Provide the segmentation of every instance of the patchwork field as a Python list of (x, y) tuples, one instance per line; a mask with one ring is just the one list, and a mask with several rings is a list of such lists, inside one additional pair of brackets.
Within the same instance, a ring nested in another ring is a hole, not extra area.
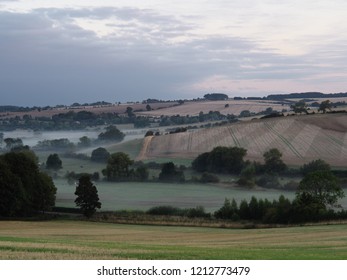
[(38, 222), (0, 221), (0, 259), (98, 259), (237, 259), (267, 259), (281, 260), (285, 259), (294, 260), (298, 259), (329, 260), (347, 260), (347, 241), (345, 237), (347, 225), (316, 226), (266, 229), (244, 230), (213, 228), (177, 227), (127, 225), (74, 221), (46, 221)]
[(262, 161), (262, 156), (265, 151), (272, 148), (278, 148), (283, 154), (283, 159), (287, 164), (298, 165), (320, 158), (323, 159), (333, 166), (346, 167), (347, 151), (347, 114), (343, 113), (339, 114), (318, 114), (306, 116), (291, 116), (261, 120), (254, 120), (230, 125), (180, 133), (154, 137), (147, 141), (142, 150), (139, 159), (152, 159), (164, 157), (167, 158), (194, 158), (201, 153), (209, 151), (218, 146), (237, 146), (247, 149), (247, 159), (259, 161)]
[[(199, 115), (200, 112), (207, 113), (210, 111), (219, 111), (220, 113), (225, 115), (230, 114), (239, 115), (242, 111), (247, 110), (251, 112), (257, 113), (265, 110), (270, 107), (280, 112), (284, 109), (289, 110), (289, 106), (287, 104), (283, 104), (279, 102), (273, 101), (246, 100), (227, 100), (225, 101), (188, 101), (181, 105), (173, 107), (169, 107), (147, 112), (140, 112), (141, 115), (161, 116), (162, 115), (168, 116), (179, 115), (183, 116), (190, 115), (190, 116)], [(228, 107), (224, 106), (228, 103)]]

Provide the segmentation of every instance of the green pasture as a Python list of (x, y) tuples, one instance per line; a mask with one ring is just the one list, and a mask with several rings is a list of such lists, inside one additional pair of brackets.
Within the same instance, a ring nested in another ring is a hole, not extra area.
[(6, 221), (0, 221), (0, 259), (206, 259), (216, 259), (295, 260), (347, 260), (347, 239), (345, 233), (347, 229), (347, 225), (314, 226), (247, 230), (239, 229), (206, 228), (194, 227), (177, 227), (126, 225), (77, 221), (44, 221), (38, 222)]
[[(225, 198), (234, 198), (239, 202), (243, 199), (249, 200), (253, 196), (260, 198), (272, 200), (277, 199), (282, 194), (289, 198), (293, 198), (295, 193), (276, 190), (255, 190), (243, 189), (205, 184), (192, 184), (188, 183), (184, 184), (156, 183), (126, 182), (117, 183), (105, 182), (95, 182), (102, 205), (102, 210), (106, 211), (113, 210), (146, 210), (153, 206), (164, 205), (170, 205), (185, 208), (200, 206), (204, 206), (207, 211), (214, 211), (222, 206)], [(59, 179), (54, 181), (58, 190), (57, 193), (56, 206), (69, 207), (75, 207), (74, 201), (75, 197), (74, 193), (75, 189), (75, 185), (69, 185), (65, 179)]]

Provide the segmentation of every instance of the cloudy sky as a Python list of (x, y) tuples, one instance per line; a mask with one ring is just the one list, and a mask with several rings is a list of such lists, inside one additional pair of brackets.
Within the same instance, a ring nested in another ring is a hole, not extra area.
[(269, 94), (311, 91), (330, 92), (347, 92), (347, 1), (343, 0), (190, 0), (165, 1), (161, 0), (94, 0), (51, 1), (47, 0), (0, 0), (0, 105), (50, 105), (92, 102), (104, 100), (110, 102), (141, 101), (148, 98), (171, 99), (200, 97), (209, 92), (222, 92), (231, 96), (264, 96)]

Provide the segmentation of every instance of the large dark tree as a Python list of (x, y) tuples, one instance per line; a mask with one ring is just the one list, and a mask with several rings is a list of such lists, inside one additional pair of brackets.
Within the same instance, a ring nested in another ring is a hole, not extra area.
[(328, 163), (321, 159), (317, 159), (319, 160), (314, 160), (308, 163), (303, 165), (300, 170), (304, 176), (312, 172), (319, 171), (330, 171), (331, 169), (330, 165)]
[(91, 159), (92, 161), (106, 163), (108, 160), (110, 156), (110, 154), (105, 148), (101, 147), (98, 148), (92, 151), (91, 155)]
[(234, 173), (239, 174), (244, 166), (244, 161), (243, 159), (247, 152), (244, 148), (234, 147), (224, 147), (220, 146), (215, 148), (210, 152), (205, 153), (201, 154), (192, 162), (192, 166), (194, 170), (201, 172), (205, 172), (206, 171), (210, 172), (225, 173)]
[(296, 113), (300, 113), (298, 114), (304, 113), (308, 114), (308, 107), (306, 103), (304, 102), (306, 101), (301, 100), (295, 103), (290, 106), (292, 110)]
[(62, 162), (58, 154), (54, 153), (49, 155), (46, 161), (46, 167), (47, 169), (58, 170), (62, 168)]
[(75, 200), (76, 205), (81, 209), (83, 214), (88, 218), (92, 216), (96, 211), (96, 210), (101, 208), (101, 203), (99, 200), (98, 192), (96, 186), (92, 183), (90, 177), (87, 175), (85, 175), (80, 177), (79, 182), (76, 188), (75, 194), (77, 197)]
[(322, 101), (319, 107), (318, 111), (323, 111), (321, 112), (326, 113), (327, 110), (331, 111), (332, 104), (331, 104), (330, 100), (324, 100), (326, 101)]
[(25, 152), (14, 152), (8, 153), (0, 157), (0, 216), (25, 216), (32, 215), (40, 211), (42, 212), (50, 209), (54, 205), (55, 201), (56, 187), (55, 187), (51, 178), (44, 173), (40, 172), (34, 156), (32, 152), (27, 151)]
[(281, 160), (282, 154), (278, 149), (274, 148), (273, 148), (263, 154), (264, 159), (265, 163), (264, 167), (266, 172), (271, 173), (280, 173), (286, 170), (287, 167), (285, 163)]
[(131, 174), (130, 171), (129, 167), (133, 164), (133, 160), (130, 159), (128, 155), (122, 152), (117, 152), (119, 153), (113, 153), (109, 158), (107, 164), (106, 169), (102, 170), (103, 175), (107, 177), (107, 180), (112, 181), (120, 181), (129, 178), (130, 174)]
[(125, 136), (116, 126), (115, 126), (112, 125), (107, 127), (105, 132), (100, 133), (98, 136), (98, 140), (110, 142), (110, 141), (119, 142), (123, 140)]
[(18, 177), (12, 173), (10, 168), (4, 160), (0, 159), (0, 216), (16, 216), (21, 210), (26, 201), (25, 196), (25, 191), (23, 187), (22, 183), (19, 177)]
[(330, 206), (331, 207), (336, 207), (339, 199), (344, 197), (344, 193), (342, 189), (338, 179), (333, 175), (331, 171), (316, 171), (307, 174), (300, 183), (296, 193), (296, 196), (299, 203), (307, 205), (312, 204), (316, 205), (318, 208), (325, 209)]
[(173, 162), (168, 162), (163, 164), (161, 171), (159, 175), (159, 179), (160, 181), (173, 182), (184, 182), (185, 180), (185, 178), (183, 172), (177, 169)]

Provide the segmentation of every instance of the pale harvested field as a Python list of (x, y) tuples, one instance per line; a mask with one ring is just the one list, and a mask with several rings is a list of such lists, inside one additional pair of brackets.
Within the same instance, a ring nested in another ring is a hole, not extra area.
[[(280, 112), (284, 109), (289, 110), (289, 106), (280, 104), (275, 102), (268, 101), (250, 100), (229, 100), (225, 101), (212, 101), (186, 102), (182, 105), (153, 111), (149, 112), (140, 112), (144, 115), (159, 116), (163, 115), (168, 116), (179, 115), (184, 116), (188, 115), (192, 116), (199, 115), (200, 112), (207, 113), (210, 111), (219, 111), (220, 113), (225, 115), (230, 114), (239, 115), (242, 111), (247, 110), (251, 112), (257, 113), (266, 110), (269, 106)], [(224, 108), (227, 103), (229, 106), (228, 108)]]
[(307, 116), (292, 116), (262, 120), (256, 120), (218, 127), (156, 137), (146, 144), (146, 150), (142, 152), (142, 159), (167, 158), (194, 158), (201, 153), (209, 151), (218, 146), (237, 146), (247, 149), (247, 159), (261, 161), (263, 157), (263, 153), (272, 148), (278, 148), (283, 154), (283, 159), (287, 164), (298, 165), (320, 158), (325, 160), (333, 166), (347, 167), (347, 114), (319, 114)]
[[(18, 116), (21, 117), (24, 115), (30, 115), (33, 117), (50, 117), (54, 115), (62, 113), (66, 113), (70, 111), (78, 112), (83, 111), (87, 111), (91, 112), (95, 114), (108, 113), (112, 113), (125, 114), (127, 107), (131, 107), (135, 111), (146, 111), (146, 104), (136, 103), (131, 103), (127, 104), (117, 104), (101, 106), (85, 106), (71, 107), (69, 106), (61, 108), (54, 108), (47, 110), (23, 112), (6, 112), (0, 113), (0, 118), (6, 118)], [(161, 108), (169, 107), (179, 104), (176, 102), (162, 102), (160, 103), (154, 103), (150, 104), (151, 108), (154, 110)]]

